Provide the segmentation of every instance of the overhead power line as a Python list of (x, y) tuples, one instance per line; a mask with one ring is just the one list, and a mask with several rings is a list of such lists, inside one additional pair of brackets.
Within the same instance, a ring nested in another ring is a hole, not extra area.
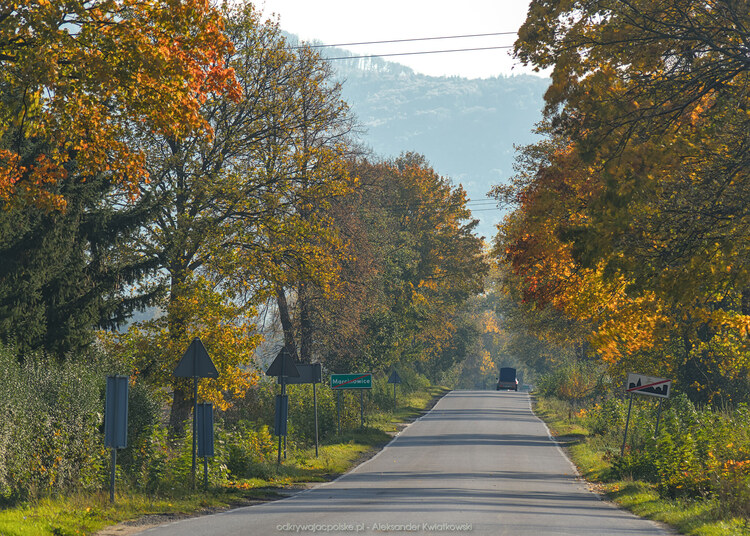
[(513, 48), (512, 44), (507, 46), (478, 47), (472, 48), (424, 51), (408, 52), (375, 54), (356, 56), (346, 56), (323, 58), (328, 61), (336, 60), (357, 59), (361, 59), (383, 57), (401, 56), (445, 53), (481, 51), (487, 50), (508, 49)]
[(475, 34), (434, 37), (414, 38), (401, 39), (360, 42), (343, 43), (333, 44), (308, 45), (291, 47), (293, 49), (306, 47), (313, 48), (339, 47), (346, 46), (353, 46), (377, 44), (412, 42), (434, 40), (456, 39), (508, 35), (515, 35), (518, 33), (514, 31), (512, 32), (502, 32)]

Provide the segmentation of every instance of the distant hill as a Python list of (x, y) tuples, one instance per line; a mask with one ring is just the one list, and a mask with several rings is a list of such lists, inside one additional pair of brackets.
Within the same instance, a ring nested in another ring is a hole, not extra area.
[[(478, 233), (490, 240), (496, 232), (494, 225), (501, 220), (502, 214), (487, 199), (486, 194), (493, 185), (506, 181), (513, 173), (514, 145), (529, 144), (537, 138), (531, 131), (541, 118), (544, 94), (550, 79), (527, 75), (486, 79), (468, 79), (457, 77), (432, 77), (415, 73), (409, 67), (377, 58), (331, 61), (343, 83), (343, 96), (366, 129), (363, 141), (381, 156), (394, 157), (405, 151), (422, 153), (439, 173), (462, 185), (470, 195), (475, 216), (481, 220)], [(329, 58), (352, 55), (340, 49), (325, 49)]]

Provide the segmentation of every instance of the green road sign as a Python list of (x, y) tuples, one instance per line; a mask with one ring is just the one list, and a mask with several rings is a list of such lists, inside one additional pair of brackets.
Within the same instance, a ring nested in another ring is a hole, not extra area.
[(372, 373), (355, 373), (353, 374), (331, 374), (331, 388), (335, 390), (352, 389), (372, 389)]

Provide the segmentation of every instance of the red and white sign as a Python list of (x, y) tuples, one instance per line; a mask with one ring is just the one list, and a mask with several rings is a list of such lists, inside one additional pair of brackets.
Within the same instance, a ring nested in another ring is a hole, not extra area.
[(627, 392), (663, 398), (669, 398), (671, 390), (672, 380), (633, 373), (628, 373), (626, 388)]

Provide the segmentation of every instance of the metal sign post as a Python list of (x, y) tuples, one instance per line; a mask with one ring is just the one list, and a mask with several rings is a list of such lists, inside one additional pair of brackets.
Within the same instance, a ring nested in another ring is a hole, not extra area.
[(287, 432), (288, 404), (288, 396), (285, 392), (285, 385), (282, 383), (282, 394), (276, 395), (275, 404), (275, 419), (274, 432), (278, 437), (278, 457), (277, 462), (279, 465), (281, 461), (282, 443), (282, 438), (286, 438)]
[(117, 450), (127, 446), (128, 395), (129, 384), (127, 376), (114, 375), (106, 377), (105, 414), (105, 445), (111, 449), (110, 502), (114, 504)]
[(341, 413), (342, 395), (342, 391), (338, 391), (337, 396), (337, 431), (338, 435), (341, 435)]
[(317, 402), (316, 387), (316, 383), (312, 383), (313, 389), (314, 413), (314, 417), (315, 423), (314, 421), (315, 431), (315, 453), (316, 459), (319, 455), (319, 435), (318, 412)]
[(401, 379), (396, 370), (394, 369), (387, 381), (387, 383), (392, 383), (393, 386), (394, 413), (397, 407), (396, 394), (396, 385), (401, 383)]
[(197, 428), (198, 434), (197, 453), (198, 457), (203, 457), (204, 467), (204, 489), (208, 490), (208, 456), (214, 457), (214, 438), (213, 415), (213, 407), (211, 403), (202, 403), (197, 405)]
[(360, 390), (360, 416), (361, 420), (360, 424), (360, 428), (364, 429), (364, 390)]
[(661, 414), (662, 409), (663, 399), (660, 399), (659, 402), (657, 412), (657, 418), (654, 435), (653, 438), (655, 439), (658, 437), (659, 429)]
[[(372, 373), (357, 373), (353, 374), (331, 374), (331, 389), (341, 392), (345, 389), (361, 389), (360, 402), (361, 427), (364, 427), (364, 389), (372, 389)], [(339, 435), (341, 431), (340, 414), (340, 408), (338, 417), (339, 425)], [(339, 393), (339, 401), (341, 400)]]
[(633, 395), (630, 393), (629, 398), (628, 412), (627, 416), (625, 429), (623, 442), (621, 448), (621, 458), (624, 454), (624, 450), (625, 450), (628, 431), (631, 414), (633, 399)]
[(626, 391), (630, 396), (630, 400), (623, 442), (621, 449), (621, 456), (623, 456), (626, 445), (627, 436), (632, 406), (633, 396), (635, 394), (660, 398), (654, 438), (658, 434), (661, 412), (661, 403), (664, 399), (669, 398), (671, 391), (672, 380), (656, 377), (647, 376), (635, 373), (628, 373), (626, 385)]
[(322, 372), (320, 363), (315, 363), (311, 364), (295, 364), (300, 377), (286, 377), (286, 384), (312, 384), (313, 392), (315, 427), (315, 440), (316, 458), (318, 455), (319, 446), (318, 429), (318, 412), (317, 401), (316, 384), (321, 382)]
[(275, 430), (278, 439), (277, 465), (280, 465), (282, 452), (282, 442), (285, 442), (287, 431), (288, 402), (288, 397), (286, 394), (286, 385), (290, 378), (300, 378), (300, 373), (294, 361), (294, 350), (284, 346), (267, 370), (265, 375), (272, 376), (276, 376), (281, 386), (281, 394), (276, 397), (276, 405)]
[(199, 338), (195, 338), (191, 343), (175, 369), (174, 376), (179, 377), (193, 378), (193, 426), (192, 459), (191, 486), (194, 491), (195, 487), (195, 480), (197, 461), (197, 437), (198, 385), (198, 378), (218, 378), (219, 374), (215, 366), (209, 356), (203, 344)]

